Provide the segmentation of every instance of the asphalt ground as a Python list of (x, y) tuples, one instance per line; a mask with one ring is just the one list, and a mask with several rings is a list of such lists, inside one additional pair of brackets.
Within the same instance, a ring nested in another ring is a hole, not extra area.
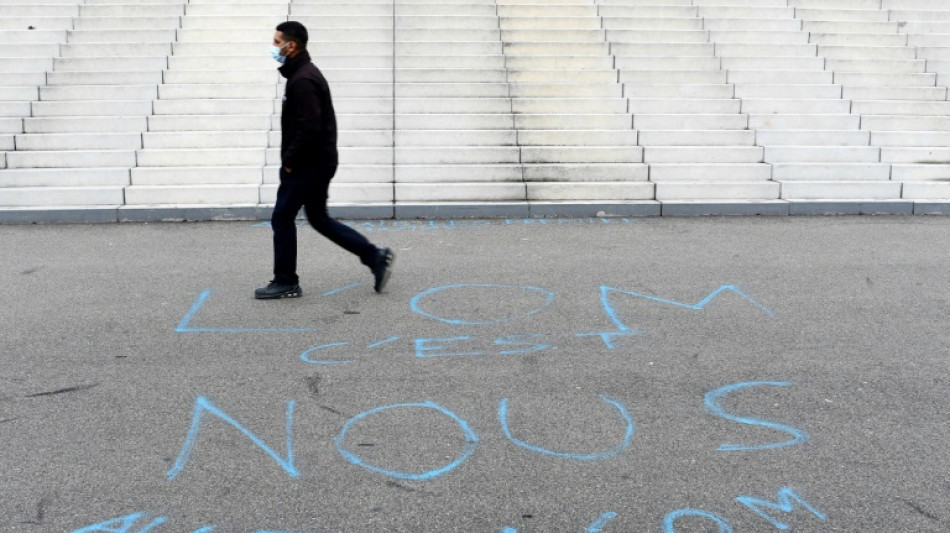
[(950, 219), (939, 217), (771, 218), (518, 220), (354, 223), (375, 242), (397, 251), (396, 271), (385, 294), (374, 294), (368, 269), (306, 227), (299, 232), (302, 299), (256, 302), (252, 290), (270, 280), (270, 228), (251, 222), (0, 227), (0, 532), (222, 533), (227, 532), (766, 532), (771, 531), (950, 532)]

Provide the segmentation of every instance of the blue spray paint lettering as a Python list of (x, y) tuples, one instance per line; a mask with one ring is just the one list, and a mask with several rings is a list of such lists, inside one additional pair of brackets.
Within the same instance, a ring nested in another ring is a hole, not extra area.
[(99, 532), (122, 533), (129, 533), (131, 528), (145, 513), (134, 513), (129, 515), (108, 520), (102, 522), (78, 529), (73, 531), (73, 533), (86, 533)]
[(601, 515), (595, 522), (588, 526), (587, 531), (589, 533), (600, 533), (607, 524), (618, 515), (616, 512), (606, 512)]
[(416, 357), (420, 358), (441, 357), (478, 356), (484, 355), (484, 353), (476, 351), (472, 352), (454, 352), (446, 351), (445, 343), (463, 342), (471, 340), (471, 336), (456, 336), (458, 337), (426, 339), (425, 338), (415, 339)]
[(341, 342), (329, 343), (312, 347), (304, 351), (300, 356), (301, 360), (309, 364), (326, 365), (349, 364), (355, 363), (355, 361), (349, 360), (342, 361), (330, 360), (316, 360), (310, 357), (311, 354), (317, 351), (324, 350), (330, 348), (349, 345), (350, 341), (345, 341)]
[[(454, 469), (467, 460), (475, 451), (478, 441), (478, 437), (470, 428), (468, 423), (449, 410), (431, 401), (420, 403), (412, 403), (396, 404), (378, 407), (357, 415), (348, 420), (334, 441), (338, 451), (349, 463), (392, 477), (408, 480), (428, 480), (439, 476)], [(414, 473), (392, 470), (368, 464), (355, 454), (346, 449), (344, 445), (346, 434), (354, 424), (372, 415), (388, 410), (401, 408), (422, 408), (436, 410), (449, 418), (461, 428), (464, 438), (464, 446), (461, 454), (446, 466), (421, 473)]]
[(192, 327), (190, 323), (201, 309), (212, 293), (210, 289), (201, 292), (187, 313), (185, 314), (175, 330), (176, 333), (233, 333), (256, 332), (309, 332), (314, 330), (311, 328), (216, 328)]
[(496, 339), (494, 343), (501, 346), (522, 346), (523, 348), (517, 349), (503, 350), (499, 352), (502, 355), (510, 355), (532, 353), (542, 351), (550, 348), (550, 345), (529, 340), (532, 339), (543, 339), (548, 336), (541, 334), (523, 334), (521, 335), (512, 335)]
[(577, 454), (554, 451), (529, 444), (514, 437), (511, 432), (508, 424), (507, 405), (508, 399), (504, 398), (500, 401), (498, 416), (500, 424), (505, 435), (510, 441), (519, 446), (535, 452), (562, 458), (583, 461), (603, 460), (620, 454), (628, 447), (634, 434), (634, 422), (632, 417), (622, 404), (605, 396), (601, 395), (601, 399), (617, 408), (625, 422), (626, 427), (621, 444), (611, 451), (598, 454)]
[(680, 518), (685, 517), (696, 517), (712, 521), (717, 524), (719, 533), (730, 533), (733, 531), (732, 526), (726, 519), (718, 515), (699, 509), (691, 509), (687, 508), (673, 511), (666, 515), (664, 522), (664, 533), (675, 533), (675, 521)]
[(761, 508), (765, 508), (786, 513), (791, 513), (795, 507), (795, 502), (822, 521), (826, 521), (826, 516), (819, 511), (803, 499), (792, 488), (784, 487), (777, 492), (778, 503), (774, 503), (751, 497), (745, 496), (738, 497), (735, 499), (760, 516), (766, 519), (776, 528), (782, 530), (788, 529), (789, 525), (774, 518)]
[(280, 456), (262, 440), (215, 406), (206, 397), (200, 396), (195, 401), (191, 425), (188, 431), (184, 445), (174, 465), (167, 473), (168, 480), (172, 481), (183, 470), (189, 459), (200, 431), (202, 414), (206, 412), (210, 413), (237, 429), (278, 463), (281, 468), (290, 476), (296, 478), (300, 475), (294, 465), (292, 442), (293, 438), (292, 433), (294, 402), (288, 400), (286, 410), (285, 421), (286, 443), (286, 458)]
[[(553, 292), (536, 287), (499, 284), (466, 283), (468, 284), (456, 284), (441, 286), (429, 289), (413, 297), (410, 302), (410, 307), (414, 312), (431, 319), (454, 325), (486, 325), (513, 321), (536, 314), (549, 305), (554, 300), (555, 296)], [(508, 289), (538, 292), (544, 299), (543, 303), (535, 308), (523, 313), (499, 318), (492, 320), (467, 320), (459, 318), (450, 318), (438, 316), (421, 309), (421, 302), (436, 293), (464, 288), (479, 288)]]
[(613, 339), (615, 336), (634, 335), (643, 333), (632, 329), (619, 317), (611, 302), (610, 295), (615, 294), (622, 294), (655, 302), (693, 310), (702, 310), (719, 295), (725, 292), (736, 294), (764, 312), (770, 317), (774, 316), (773, 312), (749, 296), (733, 285), (722, 285), (695, 304), (690, 304), (646, 294), (618, 289), (604, 285), (600, 287), (602, 307), (609, 318), (617, 328), (617, 332), (599, 332), (583, 334), (583, 336), (600, 335), (608, 348), (614, 349)]
[(809, 439), (808, 434), (801, 430), (777, 423), (746, 417), (740, 417), (726, 412), (719, 404), (720, 398), (738, 390), (752, 387), (771, 386), (790, 386), (788, 382), (761, 382), (747, 382), (728, 385), (709, 392), (705, 395), (705, 404), (708, 411), (722, 418), (743, 424), (760, 426), (785, 432), (795, 437), (787, 441), (757, 445), (723, 444), (717, 450), (724, 451), (741, 451), (771, 449), (799, 444)]

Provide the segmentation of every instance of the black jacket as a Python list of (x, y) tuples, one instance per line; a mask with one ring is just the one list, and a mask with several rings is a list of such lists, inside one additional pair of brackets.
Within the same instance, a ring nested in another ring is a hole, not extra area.
[(305, 49), (278, 69), (287, 80), (282, 108), (281, 122), (282, 134), (281, 150), (282, 166), (292, 170), (291, 178), (298, 177), (303, 178), (315, 175), (325, 179), (332, 178), (338, 165), (337, 136), (337, 125), (328, 82), (312, 61)]

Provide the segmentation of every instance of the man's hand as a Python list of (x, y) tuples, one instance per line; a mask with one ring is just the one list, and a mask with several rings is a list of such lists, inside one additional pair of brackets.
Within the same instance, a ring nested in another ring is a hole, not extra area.
[(288, 174), (290, 174), (292, 173), (292, 169), (288, 167), (284, 167), (284, 171)]

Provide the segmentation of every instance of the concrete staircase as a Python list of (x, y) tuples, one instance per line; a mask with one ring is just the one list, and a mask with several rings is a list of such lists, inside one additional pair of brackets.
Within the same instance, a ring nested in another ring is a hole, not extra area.
[(283, 82), (267, 52), (276, 23), (298, 19), (310, 28), (312, 56), (330, 80), (339, 120), (341, 168), (330, 190), (338, 215), (373, 218), (625, 214), (949, 213), (950, 201), (950, 4), (939, 0), (360, 0), (0, 0), (0, 222), (131, 220), (232, 217), (266, 218), (276, 193), (280, 143), (279, 116)]

